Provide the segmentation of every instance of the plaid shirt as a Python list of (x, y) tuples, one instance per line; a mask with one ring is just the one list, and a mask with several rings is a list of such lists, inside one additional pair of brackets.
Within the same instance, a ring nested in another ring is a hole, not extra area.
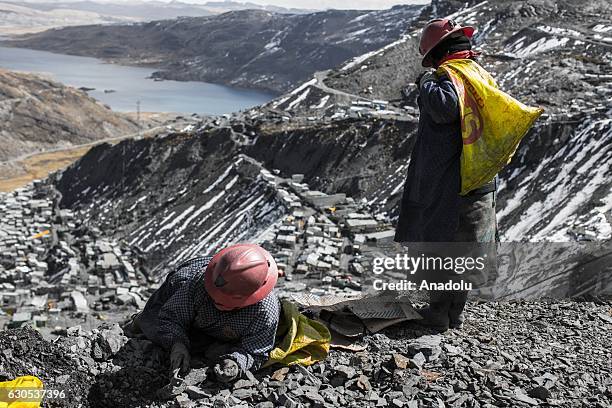
[(221, 358), (231, 358), (238, 363), (243, 372), (250, 369), (257, 370), (269, 357), (269, 353), (273, 348), (281, 310), (280, 302), (275, 291), (256, 304), (234, 311), (221, 311), (215, 307), (214, 302), (205, 290), (204, 283), (205, 270), (211, 257), (194, 258), (184, 263), (176, 270), (168, 275), (164, 284), (170, 286), (169, 297), (158, 313), (160, 344), (169, 350), (178, 341), (190, 347), (189, 331), (194, 329), (218, 340), (230, 342), (237, 345), (232, 352)]

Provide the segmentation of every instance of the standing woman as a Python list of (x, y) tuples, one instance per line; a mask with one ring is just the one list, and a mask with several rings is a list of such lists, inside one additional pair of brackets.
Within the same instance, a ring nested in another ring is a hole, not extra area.
[[(443, 243), (453, 242), (494, 243), (497, 231), (495, 213), (495, 179), (491, 180), (462, 195), (461, 160), (463, 145), (460, 101), (456, 86), (448, 75), (429, 72), (417, 78), (418, 102), (420, 113), (416, 143), (412, 152), (401, 204), (400, 216), (394, 240), (409, 245), (413, 243)], [(437, 19), (428, 23), (422, 33), (419, 50), (423, 57), (422, 66), (438, 69), (441, 64), (454, 59), (473, 60), (478, 54), (472, 50), (471, 40), (475, 28), (460, 25), (449, 19)], [(422, 324), (441, 330), (461, 327), (463, 320), (463, 311), (468, 295), (468, 291), (430, 291), (430, 306), (419, 311), (423, 318)]]

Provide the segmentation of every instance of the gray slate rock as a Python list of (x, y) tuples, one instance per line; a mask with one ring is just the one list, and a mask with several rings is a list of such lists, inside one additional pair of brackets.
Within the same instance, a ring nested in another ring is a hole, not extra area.
[(543, 386), (539, 386), (534, 388), (533, 388), (528, 391), (528, 395), (531, 397), (539, 399), (544, 401), (551, 397), (551, 393), (549, 389)]
[(413, 340), (409, 342), (407, 346), (409, 354), (413, 356), (420, 352), (426, 357), (427, 361), (432, 362), (436, 361), (439, 357), (442, 351), (441, 347), (442, 335), (425, 335)]

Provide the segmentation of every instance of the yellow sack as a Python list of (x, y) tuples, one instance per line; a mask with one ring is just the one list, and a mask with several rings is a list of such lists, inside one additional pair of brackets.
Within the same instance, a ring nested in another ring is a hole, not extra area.
[(38, 378), (34, 376), (20, 376), (11, 381), (0, 382), (0, 408), (39, 408), (42, 402), (44, 389), (42, 381)]
[(534, 122), (543, 112), (542, 108), (528, 107), (500, 90), (491, 75), (473, 60), (467, 59), (453, 59), (443, 63), (436, 72), (438, 76), (447, 74), (453, 83), (459, 96), (463, 145), (461, 160), (461, 196), (490, 182), (503, 167), (509, 163), (519, 144)]
[(277, 338), (275, 347), (270, 353), (270, 359), (266, 362), (264, 366), (268, 366), (277, 363), (288, 365), (297, 364), (305, 366), (313, 364), (326, 358), (330, 349), (331, 335), (326, 326), (316, 321), (309, 319), (298, 311), (297, 307), (292, 303), (286, 300), (282, 300), (282, 314), (277, 333)]

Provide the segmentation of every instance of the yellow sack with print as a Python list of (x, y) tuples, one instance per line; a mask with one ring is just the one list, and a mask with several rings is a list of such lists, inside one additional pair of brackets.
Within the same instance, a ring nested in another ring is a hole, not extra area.
[(268, 366), (276, 363), (280, 363), (286, 365), (292, 365), (297, 364), (305, 366), (311, 365), (326, 358), (329, 352), (331, 339), (331, 334), (325, 325), (316, 321), (309, 319), (298, 311), (297, 307), (292, 303), (286, 300), (282, 300), (282, 314), (277, 333), (277, 340), (274, 348), (270, 353), (270, 357), (264, 366)]
[(526, 106), (499, 89), (492, 76), (472, 59), (452, 59), (442, 63), (436, 72), (438, 76), (446, 74), (454, 84), (459, 97), (463, 146), (461, 158), (461, 196), (490, 182), (503, 167), (510, 162), (520, 142), (536, 120), (542, 114), (543, 109)]
[(34, 376), (21, 376), (23, 377), (18, 377), (11, 381), (0, 382), (0, 408), (39, 408), (42, 402), (44, 389), (42, 381), (38, 378)]

